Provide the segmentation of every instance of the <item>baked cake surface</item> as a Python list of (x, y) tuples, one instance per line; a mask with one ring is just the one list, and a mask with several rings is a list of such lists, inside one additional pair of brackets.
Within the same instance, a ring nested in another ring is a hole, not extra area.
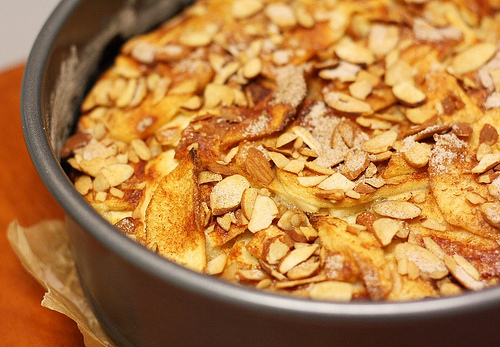
[(193, 6), (150, 33), (132, 38), (123, 46), (112, 67), (102, 75), (83, 102), (77, 130), (63, 150), (75, 187), (97, 211), (129, 237), (167, 258), (200, 272), (263, 290), (321, 300), (410, 300), (451, 295), (496, 285), (500, 277), (500, 148), (498, 144), (500, 94), (499, 13), (500, 3), (479, 1), (430, 1), (198, 0)]

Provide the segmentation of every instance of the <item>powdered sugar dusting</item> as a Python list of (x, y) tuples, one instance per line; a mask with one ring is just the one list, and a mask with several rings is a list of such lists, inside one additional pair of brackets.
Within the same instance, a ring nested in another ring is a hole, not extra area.
[(461, 151), (466, 148), (466, 143), (458, 138), (454, 133), (448, 133), (443, 135), (434, 135), (434, 137), (436, 144), (431, 152), (431, 156), (429, 162), (429, 170), (431, 174), (446, 174), (449, 170), (449, 166), (458, 156)]
[(277, 88), (274, 95), (274, 104), (287, 104), (294, 108), (300, 104), (306, 95), (307, 91), (307, 87), (303, 72), (303, 67), (292, 65), (288, 65), (276, 69), (276, 76)]

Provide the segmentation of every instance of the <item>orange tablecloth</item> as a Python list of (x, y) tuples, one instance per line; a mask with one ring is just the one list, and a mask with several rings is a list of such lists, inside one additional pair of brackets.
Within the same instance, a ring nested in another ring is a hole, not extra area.
[(21, 124), (19, 104), (23, 65), (8, 70), (0, 71), (0, 212), (0, 346), (83, 346), (83, 338), (74, 322), (67, 317), (43, 307), (40, 304), (45, 291), (24, 269), (11, 248), (6, 236), (7, 225), (16, 218), (22, 226), (29, 226), (45, 219), (64, 217), (62, 210), (44, 186), (31, 161), (24, 143)]

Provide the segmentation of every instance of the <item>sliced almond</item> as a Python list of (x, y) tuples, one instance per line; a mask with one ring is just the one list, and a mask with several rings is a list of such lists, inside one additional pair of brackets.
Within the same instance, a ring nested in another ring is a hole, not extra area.
[(279, 148), (288, 144), (296, 140), (298, 136), (299, 135), (289, 132), (285, 132), (279, 136), (276, 142), (276, 147)]
[(427, 122), (435, 116), (437, 115), (437, 111), (435, 109), (413, 108), (408, 108), (406, 111), (406, 118), (410, 121), (415, 124), (423, 124)]
[(453, 58), (451, 62), (451, 66), (455, 74), (462, 75), (474, 71), (478, 69), (491, 59), (494, 55), (496, 51), (496, 47), (493, 43), (483, 42), (468, 47)]
[(492, 203), (485, 203), (480, 206), (480, 209), (485, 220), (491, 225), (495, 227), (500, 228), (500, 204), (499, 202), (496, 202)]
[(382, 245), (385, 246), (389, 245), (392, 241), (393, 237), (400, 231), (403, 225), (401, 221), (389, 218), (380, 218), (376, 220), (372, 224), (375, 235)]
[(290, 160), (288, 164), (284, 167), (283, 168), (284, 171), (295, 173), (297, 174), (302, 171), (305, 165), (305, 162), (302, 160), (292, 159), (294, 160)]
[(473, 192), (468, 192), (464, 195), (468, 202), (469, 202), (473, 205), (480, 205), (486, 203), (486, 199), (477, 193)]
[(367, 152), (371, 154), (377, 154), (382, 153), (388, 151), (396, 140), (398, 135), (397, 131), (389, 130), (376, 135), (362, 145), (362, 149)]
[(250, 147), (247, 151), (247, 155), (245, 161), (245, 167), (247, 171), (251, 178), (263, 185), (266, 186), (273, 180), (275, 176), (275, 172), (272, 170), (271, 166), (261, 150), (260, 150), (255, 147)]
[(325, 93), (324, 98), (325, 102), (331, 107), (339, 111), (351, 114), (372, 114), (373, 111), (370, 104), (352, 97), (347, 94), (340, 92), (332, 92)]
[(329, 176), (323, 175), (319, 175), (321, 176), (301, 176), (297, 177), (299, 184), (305, 187), (310, 187), (315, 186), (319, 184)]
[(492, 154), (487, 154), (483, 155), (480, 161), (471, 171), (473, 173), (483, 173), (494, 167), (500, 163), (500, 153), (490, 153)]
[(272, 222), (278, 215), (279, 211), (277, 206), (275, 202), (271, 198), (266, 196), (258, 195), (256, 199), (253, 207), (252, 214), (249, 221), (248, 228), (250, 231), (254, 233), (260, 230), (262, 230), (270, 226)]
[(291, 7), (286, 4), (278, 3), (271, 3), (265, 8), (264, 12), (266, 15), (272, 22), (280, 27), (291, 27), (295, 26), (297, 22), (295, 16)]
[(352, 96), (358, 99), (363, 100), (371, 93), (373, 89), (372, 85), (368, 82), (364, 80), (361, 81), (352, 83), (349, 87), (349, 91), (351, 95)]
[(240, 205), (243, 193), (250, 185), (249, 181), (243, 176), (236, 174), (225, 178), (215, 185), (210, 195), (210, 205), (212, 212), (215, 216), (221, 215), (236, 209)]
[(257, 198), (259, 189), (255, 188), (248, 188), (246, 189), (245, 189), (242, 195), (241, 202), (241, 212), (242, 210), (244, 216), (249, 220), (251, 218), (255, 202)]
[(392, 91), (394, 95), (398, 100), (406, 105), (411, 107), (415, 107), (423, 104), (426, 100), (426, 95), (412, 83), (408, 81), (403, 81), (393, 86)]
[(276, 264), (287, 255), (290, 251), (290, 246), (279, 237), (275, 237), (268, 245), (265, 254), (265, 258), (268, 264), (272, 265)]
[(431, 146), (425, 143), (415, 142), (410, 148), (402, 153), (403, 157), (407, 162), (407, 163), (416, 168), (420, 168), (426, 166), (429, 161), (431, 153)]
[(134, 168), (127, 164), (112, 164), (102, 169), (101, 174), (106, 178), (112, 188), (128, 180), (134, 173)]
[(321, 153), (321, 144), (317, 141), (319, 140), (315, 139), (309, 131), (303, 127), (299, 126), (294, 126), (292, 129), (293, 133), (300, 137), (308, 147), (318, 153), (318, 154)]
[(282, 169), (291, 161), (287, 157), (280, 153), (279, 153), (271, 151), (267, 153), (269, 154), (268, 155), (274, 163), (278, 168)]
[(373, 52), (369, 49), (347, 38), (343, 38), (335, 47), (335, 52), (339, 58), (350, 63), (355, 64), (364, 64), (369, 65), (373, 63), (375, 59)]
[(342, 190), (345, 192), (350, 189), (352, 189), (355, 187), (355, 183), (350, 180), (340, 173), (335, 173), (323, 181), (318, 185), (318, 188), (326, 190)]
[(448, 270), (444, 262), (438, 257), (428, 250), (417, 245), (406, 242), (397, 245), (394, 250), (395, 257), (399, 261), (404, 258), (418, 266), (418, 269), (423, 273), (428, 274), (431, 278), (438, 279), (442, 278), (448, 274)]
[(418, 217), (422, 211), (420, 207), (409, 202), (397, 200), (387, 200), (375, 203), (372, 207), (373, 211), (380, 215), (397, 219), (412, 219)]
[(232, 6), (232, 15), (234, 18), (241, 19), (250, 17), (256, 14), (263, 9), (263, 3), (258, 0), (236, 0)]
[(291, 280), (297, 280), (307, 278), (311, 276), (315, 273), (316, 273), (320, 266), (320, 262), (318, 261), (314, 261), (313, 257), (308, 259), (308, 260), (295, 266), (287, 272), (287, 277)]
[(447, 255), (444, 257), (444, 261), (450, 272), (456, 280), (462, 284), (465, 288), (472, 290), (479, 290), (483, 289), (486, 285), (484, 282), (476, 280), (471, 276), (462, 267), (458, 265), (456, 261), (453, 257)]
[(300, 263), (305, 261), (320, 247), (316, 244), (312, 244), (300, 248), (296, 248), (284, 257), (280, 263), (278, 270), (279, 271), (284, 274), (294, 267)]
[(495, 144), (498, 141), (499, 135), (495, 127), (487, 123), (485, 123), (480, 132), (479, 141), (482, 144), (490, 145), (491, 146)]
[(406, 61), (402, 60), (398, 60), (397, 62), (390, 66), (387, 70), (385, 74), (385, 81), (384, 79), (386, 85), (391, 87), (395, 85), (404, 81), (413, 80), (413, 73), (412, 68)]
[(457, 264), (467, 272), (474, 280), (479, 281), (480, 279), (480, 274), (476, 268), (468, 261), (462, 256), (458, 254), (454, 254), (453, 257)]
[(312, 288), (310, 289), (309, 294), (310, 298), (318, 300), (341, 301), (351, 301), (353, 292), (353, 288), (352, 284), (346, 282), (332, 281), (326, 281), (324, 282), (320, 282), (313, 284)]

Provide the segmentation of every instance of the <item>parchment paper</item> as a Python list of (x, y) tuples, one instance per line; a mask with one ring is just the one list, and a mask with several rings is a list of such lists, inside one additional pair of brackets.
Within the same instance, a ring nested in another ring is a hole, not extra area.
[(93, 313), (82, 291), (70, 251), (64, 222), (60, 220), (48, 220), (27, 228), (21, 227), (17, 221), (12, 221), (8, 228), (7, 236), (12, 247), (25, 268), (47, 291), (40, 305), (61, 313), (75, 321), (84, 338), (84, 342), (87, 347), (115, 346), (105, 334)]

